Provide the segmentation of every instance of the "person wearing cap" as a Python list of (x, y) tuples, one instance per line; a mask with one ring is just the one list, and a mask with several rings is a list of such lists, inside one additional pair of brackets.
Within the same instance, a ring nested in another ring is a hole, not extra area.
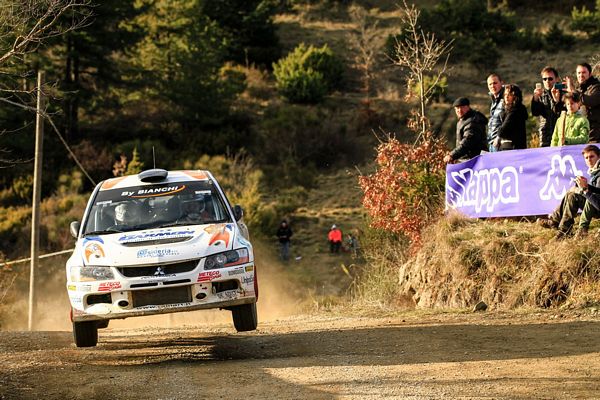
[(328, 234), (328, 239), (330, 246), (330, 252), (333, 253), (339, 253), (342, 244), (342, 240), (343, 236), (342, 231), (334, 224), (331, 228)]
[(444, 162), (448, 163), (453, 161), (470, 159), (481, 154), (481, 151), (487, 151), (488, 147), (487, 143), (486, 132), (487, 118), (481, 113), (471, 108), (469, 99), (465, 97), (460, 97), (454, 101), (453, 106), (458, 119), (456, 130), (456, 147), (444, 157)]

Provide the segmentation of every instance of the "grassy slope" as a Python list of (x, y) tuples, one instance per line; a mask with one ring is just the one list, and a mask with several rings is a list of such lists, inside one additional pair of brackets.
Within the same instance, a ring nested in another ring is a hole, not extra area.
[[(360, 203), (360, 192), (356, 185), (356, 179), (342, 171), (321, 176), (315, 189), (310, 191), (307, 205), (296, 212), (291, 218), (295, 230), (294, 255), (303, 256), (300, 261), (291, 263), (290, 274), (308, 288), (318, 302), (330, 296), (343, 293), (352, 281), (343, 271), (339, 264), (348, 265), (353, 261), (346, 256), (336, 257), (328, 256), (325, 237), (331, 223), (339, 223), (344, 230), (361, 226), (363, 219)], [(348, 35), (353, 26), (346, 9), (342, 7), (300, 6), (290, 13), (278, 16), (276, 20), (284, 51), (289, 51), (301, 42), (320, 46), (326, 43), (351, 66), (353, 54), (348, 45)], [(597, 53), (597, 48), (589, 44), (579, 44), (571, 49), (558, 49), (554, 53), (521, 51), (502, 51), (503, 56), (495, 72), (499, 73), (505, 81), (520, 85), (524, 91), (526, 104), (530, 104), (532, 88), (539, 79), (539, 72), (544, 65), (554, 65), (561, 72), (572, 76), (576, 63), (590, 58)], [(374, 79), (375, 95), (371, 102), (381, 117), (381, 129), (400, 134), (406, 131), (402, 117), (410, 106), (403, 101), (404, 90), (401, 71), (382, 58), (377, 64)], [(469, 65), (454, 65), (449, 72), (448, 98), (452, 99), (460, 96), (468, 96), (476, 108), (487, 114), (489, 104), (485, 80), (490, 71), (480, 71)], [(398, 25), (397, 2), (379, 1), (369, 1), (369, 5), (373, 7), (372, 13), (378, 20), (381, 33), (379, 40), (382, 46), (388, 34), (397, 32)], [(343, 104), (347, 108), (357, 110), (362, 96), (359, 91), (359, 75), (349, 70), (347, 88), (341, 93), (337, 93), (327, 100), (326, 106)], [(434, 126), (440, 127), (442, 132), (447, 134), (450, 147), (454, 141), (453, 134), (456, 121), (448, 102), (433, 104), (430, 109), (430, 115)], [(548, 26), (556, 20), (565, 29), (567, 20), (554, 14), (543, 15), (523, 10), (518, 13), (522, 25)], [(520, 237), (528, 235), (529, 225), (518, 225), (509, 229)], [(467, 247), (476, 245), (476, 241), (470, 242), (473, 232), (460, 237)], [(454, 305), (464, 306), (475, 300), (475, 296), (469, 300), (452, 300)], [(438, 255), (441, 260), (451, 260), (451, 255), (442, 250)], [(473, 229), (487, 232), (485, 227), (469, 225), (466, 230)], [(419, 2), (419, 7), (432, 6), (436, 1)], [(441, 305), (440, 299), (431, 297), (428, 301)], [(538, 238), (542, 242), (548, 242), (547, 233)], [(429, 245), (426, 251), (434, 251), (436, 246)], [(523, 301), (522, 304), (534, 305), (535, 301)], [(531, 123), (532, 136), (535, 128)], [(447, 250), (450, 246), (440, 246)], [(422, 252), (419, 259), (424, 260)]]

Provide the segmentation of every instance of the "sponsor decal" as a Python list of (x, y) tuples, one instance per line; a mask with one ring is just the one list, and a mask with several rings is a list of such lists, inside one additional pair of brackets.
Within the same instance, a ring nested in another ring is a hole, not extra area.
[(205, 171), (199, 170), (186, 170), (181, 172), (195, 179), (202, 180), (207, 180), (208, 178), (208, 176)]
[(230, 300), (238, 298), (240, 294), (237, 289), (233, 289), (235, 290), (231, 290), (215, 293), (216, 297), (222, 300)]
[(508, 166), (501, 169), (497, 168), (474, 170), (470, 168), (466, 168), (450, 174), (454, 185), (463, 189), (462, 193), (454, 197), (448, 204), (452, 207), (474, 206), (476, 212), (480, 212), (483, 209), (488, 212), (492, 212), (499, 203), (503, 204), (518, 203), (519, 199), (518, 183), (519, 181), (518, 172), (516, 168), (512, 166)]
[(120, 195), (124, 197), (137, 198), (143, 198), (164, 196), (171, 195), (175, 193), (179, 192), (185, 189), (187, 185), (175, 185), (173, 186), (159, 187), (143, 189), (140, 189), (136, 191), (123, 191)]
[(82, 304), (82, 298), (79, 296), (69, 296), (71, 304), (74, 305), (78, 305)]
[(90, 292), (92, 289), (91, 284), (82, 284), (80, 285), (79, 286), (79, 291), (88, 292)]
[(254, 282), (254, 276), (249, 276), (251, 277), (243, 277), (241, 280), (242, 283), (246, 285), (253, 284)]
[(122, 282), (102, 282), (99, 284), (98, 291), (102, 292), (103, 291), (109, 291), (122, 288), (121, 283)]
[(220, 271), (204, 271), (206, 272), (202, 272), (199, 274), (197, 282), (209, 282), (213, 280), (214, 279), (221, 278), (221, 274)]
[(160, 283), (165, 281), (163, 279), (159, 280), (156, 280), (157, 277), (164, 278), (169, 278), (174, 277), (177, 275), (175, 274), (164, 274), (161, 267), (161, 272), (163, 272), (163, 274), (162, 275), (159, 271), (158, 275), (155, 270), (154, 276), (142, 276), (138, 277), (138, 279), (145, 280), (150, 280), (150, 281), (146, 283)]
[(194, 235), (194, 231), (190, 230), (183, 230), (179, 231), (173, 230), (166, 230), (164, 231), (150, 232), (146, 233), (136, 234), (128, 234), (121, 236), (118, 240), (119, 242), (124, 243), (140, 242), (149, 240), (160, 239), (166, 239), (184, 237), (190, 237)]
[(571, 155), (567, 155), (562, 158), (558, 153), (551, 158), (551, 166), (547, 173), (546, 180), (543, 187), (540, 189), (539, 194), (540, 199), (545, 200), (549, 200), (553, 199), (557, 200), (561, 200), (568, 190), (572, 185), (570, 179), (574, 177), (583, 175), (583, 172), (577, 168), (575, 161)]
[(178, 303), (174, 304), (156, 305), (149, 305), (135, 308), (137, 309), (135, 310), (153, 310), (164, 309), (177, 308), (190, 306), (193, 304), (191, 303)]
[(105, 257), (105, 253), (102, 244), (95, 241), (91, 241), (86, 244), (84, 248), (84, 257), (86, 262), (89, 263)]
[(224, 225), (218, 225), (210, 227), (205, 228), (205, 231), (212, 234), (208, 244), (209, 246), (213, 244), (216, 246), (223, 244), (228, 248), (230, 237), (230, 232), (228, 231), (233, 231), (233, 227), (228, 224)]
[(84, 237), (82, 244), (84, 245), (89, 242), (93, 241), (102, 243), (103, 244), (104, 244), (104, 240), (99, 236), (90, 236), (85, 238)]
[(149, 258), (162, 257), (175, 256), (179, 255), (179, 251), (172, 249), (142, 249), (137, 252), (137, 258)]
[(245, 273), (245, 271), (243, 267), (239, 267), (232, 270), (228, 271), (228, 276), (240, 275), (241, 274)]
[(67, 287), (68, 291), (77, 291), (77, 289), (76, 285), (68, 285)]
[(102, 190), (107, 190), (112, 188), (126, 178), (125, 175), (124, 177), (120, 177), (109, 179), (104, 182), (101, 187)]
[(254, 270), (254, 265), (247, 265), (246, 267), (245, 265), (245, 270), (246, 272), (250, 272)]

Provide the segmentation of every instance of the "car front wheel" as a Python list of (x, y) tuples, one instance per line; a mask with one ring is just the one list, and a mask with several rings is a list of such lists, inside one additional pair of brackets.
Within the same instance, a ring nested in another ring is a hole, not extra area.
[(73, 322), (73, 334), (75, 343), (77, 347), (93, 347), (97, 345), (98, 337), (98, 321), (84, 321), (82, 322)]
[(235, 328), (238, 332), (256, 330), (258, 322), (257, 313), (256, 303), (252, 303), (236, 306), (231, 308), (233, 320)]

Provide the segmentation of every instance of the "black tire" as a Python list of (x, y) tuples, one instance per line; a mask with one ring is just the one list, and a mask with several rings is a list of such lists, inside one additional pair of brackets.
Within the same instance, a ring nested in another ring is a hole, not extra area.
[(231, 308), (233, 320), (235, 328), (238, 332), (256, 330), (258, 322), (257, 314), (256, 303), (251, 303), (238, 306), (235, 306)]
[(110, 320), (106, 319), (108, 320), (103, 320), (97, 321), (97, 328), (99, 329), (103, 329), (108, 327), (109, 326), (109, 322)]
[(93, 347), (97, 345), (98, 337), (98, 321), (84, 321), (82, 322), (73, 322), (73, 333), (74, 341), (77, 347)]

